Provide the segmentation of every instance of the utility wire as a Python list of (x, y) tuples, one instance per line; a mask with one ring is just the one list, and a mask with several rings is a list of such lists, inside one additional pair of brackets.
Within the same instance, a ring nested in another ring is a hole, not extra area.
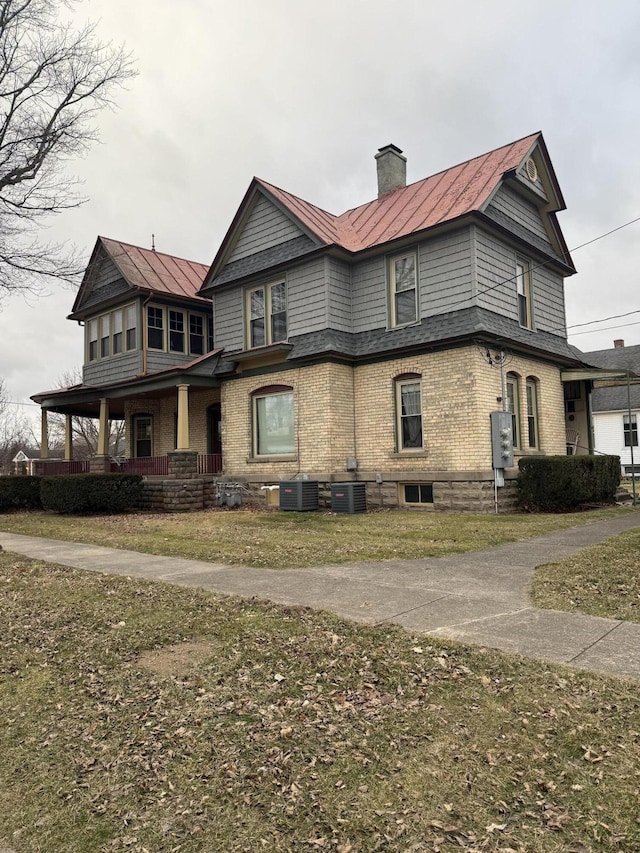
[[(587, 326), (592, 325), (610, 320), (622, 318), (638, 313), (640, 313), (640, 309), (636, 309), (629, 312), (600, 319), (577, 324), (572, 324), (566, 328), (569, 329)], [(626, 325), (633, 325), (631, 324), (623, 324)]]

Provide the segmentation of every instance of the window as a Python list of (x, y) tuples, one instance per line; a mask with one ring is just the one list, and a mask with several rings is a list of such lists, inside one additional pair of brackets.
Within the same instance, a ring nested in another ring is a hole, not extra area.
[(113, 339), (113, 355), (118, 354), (122, 352), (123, 346), (123, 313), (121, 309), (113, 312), (112, 317)]
[(287, 339), (286, 287), (284, 282), (277, 283), (252, 289), (247, 294), (247, 307), (248, 321), (247, 336), (249, 348), (255, 348)]
[(624, 435), (624, 447), (638, 446), (638, 436), (637, 417), (635, 413), (630, 415), (624, 415), (623, 423)]
[(137, 458), (144, 457), (152, 457), (153, 420), (152, 415), (140, 414), (134, 416), (132, 420), (133, 452), (133, 456)]
[(184, 316), (183, 312), (174, 310), (169, 310), (169, 351), (173, 352), (184, 353)]
[(126, 329), (126, 347), (128, 351), (136, 349), (137, 345), (137, 336), (136, 332), (137, 322), (137, 313), (135, 305), (130, 305), (125, 309)]
[(189, 349), (191, 354), (196, 355), (204, 355), (204, 319), (202, 316), (189, 314)]
[(517, 375), (512, 373), (508, 373), (506, 379), (506, 404), (507, 410), (512, 414), (512, 427), (513, 445), (515, 449), (520, 449), (520, 415), (519, 392), (519, 379)]
[(417, 266), (415, 252), (389, 259), (389, 278), (391, 298), (391, 326), (398, 326), (416, 322), (418, 314), (417, 305)]
[(527, 419), (528, 441), (529, 447), (534, 449), (538, 447), (538, 406), (537, 381), (532, 378), (528, 378), (526, 384)]
[(531, 291), (529, 263), (522, 261), (516, 261), (516, 279), (517, 291), (518, 313), (518, 319), (521, 326), (530, 329), (532, 328)]
[(214, 349), (214, 320), (212, 314), (207, 317), (207, 351), (210, 352)]
[(109, 356), (110, 352), (110, 315), (107, 314), (100, 317), (100, 357), (103, 358)]
[(420, 377), (396, 380), (396, 397), (397, 441), (398, 450), (421, 449), (423, 445), (422, 424), (421, 389)]
[(433, 485), (430, 483), (406, 483), (400, 484), (401, 494), (400, 502), (404, 504), (413, 505), (433, 504)]
[(255, 456), (280, 455), (291, 454), (295, 453), (294, 424), (294, 403), (292, 390), (283, 390), (278, 392), (256, 393), (253, 397), (253, 451)]
[(93, 319), (89, 321), (88, 328), (88, 340), (89, 338), (88, 352), (89, 362), (98, 359), (98, 319)]
[(147, 344), (150, 349), (164, 349), (164, 334), (163, 311), (161, 308), (150, 306), (147, 309), (147, 315), (148, 335)]

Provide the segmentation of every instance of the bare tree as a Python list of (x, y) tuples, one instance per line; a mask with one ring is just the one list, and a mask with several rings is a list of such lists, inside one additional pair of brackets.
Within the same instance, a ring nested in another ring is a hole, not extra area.
[(113, 105), (114, 91), (134, 75), (131, 59), (121, 49), (99, 41), (91, 24), (77, 31), (60, 20), (76, 0), (0, 0), (0, 297), (11, 291), (37, 289), (36, 281), (43, 275), (73, 282), (81, 267), (68, 253), (64, 245), (46, 245), (39, 242), (38, 227), (49, 216), (80, 204), (84, 201), (76, 192), (77, 181), (64, 171), (68, 161), (82, 155), (97, 137), (94, 120), (100, 111)]
[(19, 411), (11, 407), (4, 382), (0, 379), (0, 474), (6, 474), (11, 473), (13, 469), (12, 461), (20, 449), (29, 453), (31, 443), (30, 438), (30, 431), (26, 419), (20, 415)]

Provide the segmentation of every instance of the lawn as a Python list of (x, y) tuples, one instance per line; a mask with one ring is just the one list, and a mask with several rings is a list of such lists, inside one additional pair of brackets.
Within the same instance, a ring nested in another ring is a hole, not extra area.
[(289, 568), (363, 561), (430, 557), (476, 550), (532, 537), (630, 511), (626, 509), (606, 509), (570, 514), (459, 515), (453, 514), (390, 511), (356, 515), (336, 515), (329, 513), (252, 512), (245, 510), (211, 510), (180, 515), (135, 513), (113, 516), (66, 517), (44, 512), (0, 515), (0, 530), (34, 536), (96, 544), (157, 554), (197, 559), (235, 565), (242, 564), (255, 567)]
[(532, 585), (532, 600), (538, 607), (587, 613), (593, 615), (640, 622), (640, 529), (629, 531), (595, 546), (590, 547), (571, 557), (536, 569)]
[(74, 570), (32, 561), (0, 552), (0, 846), (26, 853), (270, 851), (388, 852), (583, 853), (640, 850), (640, 710), (636, 684), (442, 642), (390, 627), (368, 628), (322, 613), (215, 596), (201, 591)]

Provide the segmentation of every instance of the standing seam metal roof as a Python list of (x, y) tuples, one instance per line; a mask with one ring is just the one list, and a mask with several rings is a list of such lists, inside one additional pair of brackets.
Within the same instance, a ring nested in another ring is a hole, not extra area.
[(542, 139), (541, 133), (536, 133), (417, 182), (390, 192), (372, 201), (336, 216), (260, 179), (255, 182), (287, 209), (324, 245), (336, 244), (350, 251), (358, 251), (386, 243), (393, 239), (412, 234), (481, 209), (486, 203), (505, 173), (517, 169), (535, 144)]

